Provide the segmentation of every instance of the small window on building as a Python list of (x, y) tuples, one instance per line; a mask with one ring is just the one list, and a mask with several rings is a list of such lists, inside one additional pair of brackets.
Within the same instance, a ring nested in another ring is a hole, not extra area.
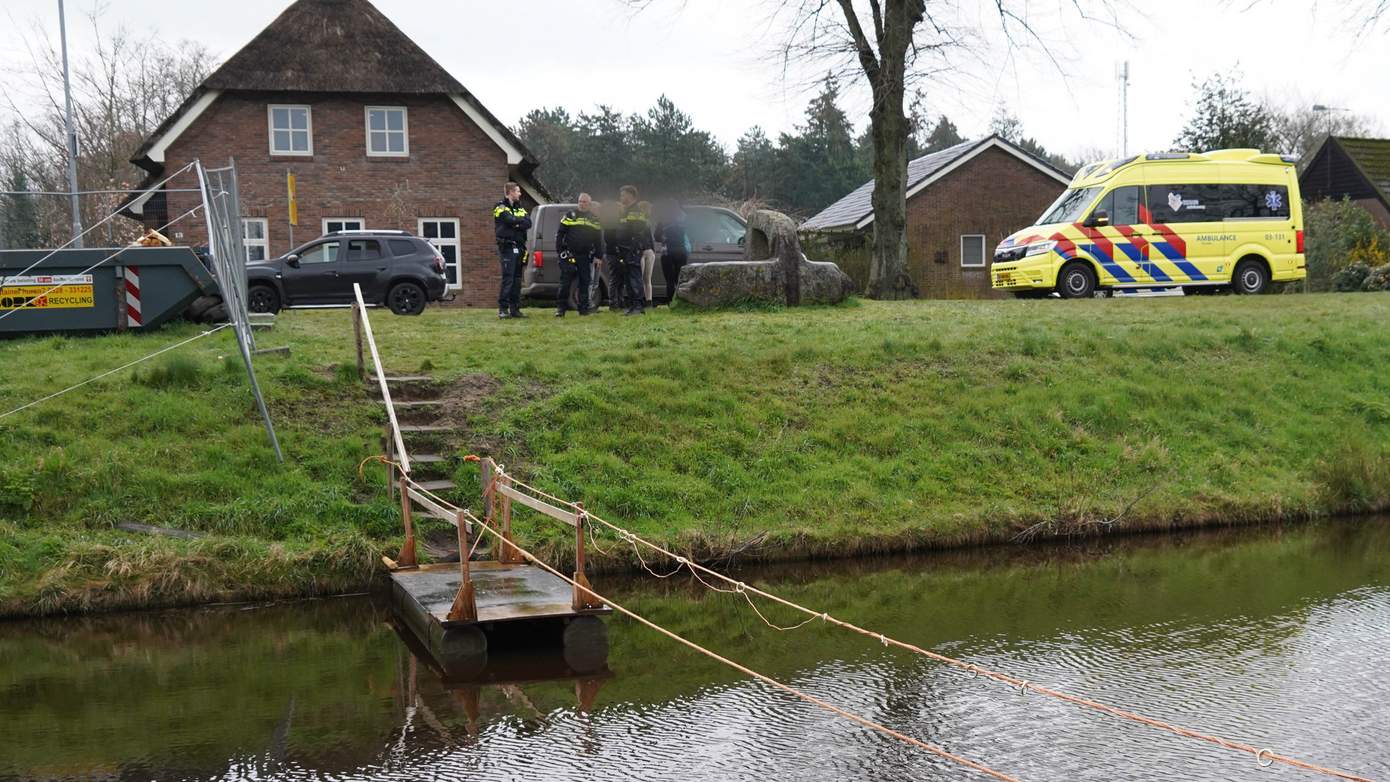
[(985, 251), (985, 235), (961, 235), (961, 267), (966, 268), (979, 268), (986, 266)]
[(462, 288), (459, 264), (460, 253), (459, 222), (457, 218), (420, 218), (418, 222), (418, 234), (433, 246), (444, 259), (446, 283), (449, 289), (456, 290)]
[(311, 108), (304, 105), (272, 105), (268, 107), (270, 150), (271, 155), (286, 155), (309, 156), (313, 155)]
[(365, 229), (365, 219), (358, 218), (328, 217), (323, 219), (322, 223), (323, 233), (325, 235), (332, 233), (344, 231), (360, 231)]
[(268, 257), (268, 222), (266, 218), (244, 218), (242, 221), (243, 241), (247, 262), (265, 261)]
[(409, 155), (408, 129), (407, 111), (405, 107), (391, 107), (369, 106), (365, 108), (366, 116), (366, 136), (368, 157), (405, 157)]

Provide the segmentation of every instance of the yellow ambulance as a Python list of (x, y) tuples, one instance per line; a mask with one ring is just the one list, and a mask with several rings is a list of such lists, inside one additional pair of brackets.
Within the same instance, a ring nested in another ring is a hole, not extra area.
[(1047, 297), (1054, 291), (1064, 298), (1088, 298), (1100, 291), (1179, 288), (1189, 294), (1229, 290), (1246, 295), (1270, 291), (1272, 283), (1302, 280), (1306, 275), (1302, 213), (1294, 158), (1245, 148), (1197, 153), (1155, 153), (1089, 165), (1078, 171), (1069, 187), (1032, 226), (1009, 236), (996, 248), (991, 271), (993, 287), (1023, 298)]

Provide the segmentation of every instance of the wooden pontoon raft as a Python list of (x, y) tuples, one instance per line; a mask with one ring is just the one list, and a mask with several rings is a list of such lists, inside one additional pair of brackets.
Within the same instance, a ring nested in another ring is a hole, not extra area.
[[(576, 672), (597, 671), (607, 663), (606, 629), (598, 617), (611, 613), (610, 607), (574, 609), (572, 585), (530, 564), (477, 561), (469, 563), (477, 616), (476, 620), (451, 620), (449, 616), (461, 586), (460, 567), (455, 563), (425, 565), (412, 569), (398, 569), (390, 574), (392, 603), (396, 613), (443, 670), (452, 678), (473, 678), (487, 666), (488, 638), (500, 623), (527, 624), (531, 627), (513, 629), (534, 635), (538, 642), (552, 643), (559, 638), (564, 647), (564, 658)], [(560, 624), (562, 629), (542, 626)]]

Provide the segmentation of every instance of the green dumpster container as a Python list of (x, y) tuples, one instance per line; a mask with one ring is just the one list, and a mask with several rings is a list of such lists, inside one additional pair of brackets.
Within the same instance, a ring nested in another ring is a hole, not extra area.
[[(181, 315), (194, 298), (218, 293), (218, 283), (199, 257), (188, 247), (130, 247), (130, 248), (0, 251), (0, 336), (50, 332), (108, 331), (129, 329), (152, 330)], [(33, 270), (24, 270), (43, 259)]]

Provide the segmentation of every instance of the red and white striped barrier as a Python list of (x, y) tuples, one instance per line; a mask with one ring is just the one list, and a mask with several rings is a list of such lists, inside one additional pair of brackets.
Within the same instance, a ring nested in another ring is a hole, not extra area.
[(132, 328), (142, 326), (139, 267), (131, 266), (125, 266), (126, 326)]

